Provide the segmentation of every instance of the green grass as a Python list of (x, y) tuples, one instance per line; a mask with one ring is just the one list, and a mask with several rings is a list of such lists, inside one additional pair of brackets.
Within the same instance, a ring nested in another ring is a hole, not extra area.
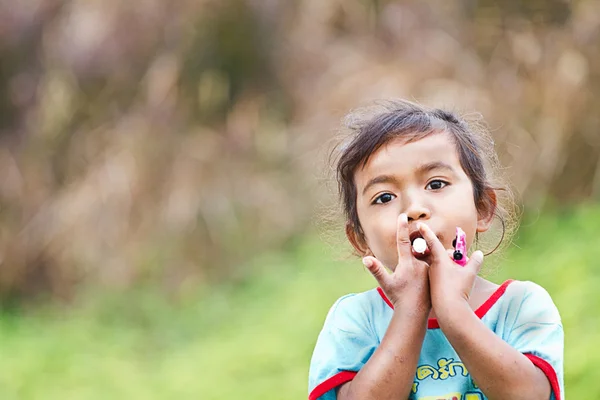
[[(307, 239), (294, 252), (261, 256), (252, 263), (257, 273), (245, 281), (204, 290), (202, 295), (189, 295), (175, 305), (150, 291), (94, 296), (66, 310), (53, 306), (22, 315), (0, 314), (0, 399), (7, 399), (228, 399), (306, 399), (308, 365), (313, 346), (328, 309), (335, 299), (346, 293), (365, 290), (374, 286), (374, 281), (357, 260), (341, 262), (319, 240)], [(523, 228), (517, 242), (498, 271), (489, 277), (498, 283), (507, 278), (536, 281), (550, 292), (561, 312), (566, 334), (566, 387), (569, 398), (600, 399), (600, 384), (595, 367), (600, 361), (600, 319), (596, 316), (600, 305), (600, 234), (600, 206), (579, 209), (573, 212), (545, 216)]]

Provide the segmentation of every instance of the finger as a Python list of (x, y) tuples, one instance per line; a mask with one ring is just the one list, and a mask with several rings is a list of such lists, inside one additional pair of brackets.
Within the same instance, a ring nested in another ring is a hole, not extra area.
[(365, 266), (374, 277), (378, 283), (385, 291), (389, 278), (389, 274), (387, 270), (380, 261), (374, 257), (368, 256), (363, 258), (363, 263)]
[(481, 268), (484, 260), (484, 256), (482, 252), (480, 250), (476, 250), (471, 256), (468, 262), (465, 266), (465, 268), (467, 268), (471, 270), (476, 274), (474, 275), (478, 275)]
[(426, 241), (427, 245), (431, 252), (432, 259), (440, 259), (446, 254), (446, 250), (435, 234), (426, 224), (422, 222), (418, 224), (418, 228), (421, 234)]
[(398, 261), (398, 265), (408, 265), (408, 263), (412, 261), (412, 247), (411, 245), (407, 214), (403, 213), (398, 216), (397, 222), (397, 235), (396, 237), (397, 241)]
[[(457, 263), (457, 264), (459, 263), (455, 260), (454, 255), (455, 250), (453, 249), (446, 249), (446, 251), (449, 257), (452, 261)], [(470, 260), (467, 258), (466, 262), (468, 262)], [(461, 265), (460, 263), (459, 265)], [(466, 264), (465, 265), (466, 267)]]

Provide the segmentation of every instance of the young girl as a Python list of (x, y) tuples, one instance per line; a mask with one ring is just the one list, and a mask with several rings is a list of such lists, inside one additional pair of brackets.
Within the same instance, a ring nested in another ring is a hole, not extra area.
[[(464, 400), (495, 399), (504, 400), (563, 399), (563, 331), (559, 314), (548, 293), (533, 282), (507, 281), (499, 286), (478, 276), (484, 257), (481, 251), (472, 251), (467, 264), (461, 267), (452, 258), (456, 228), (460, 227), (466, 234), (467, 246), (473, 248), (479, 234), (488, 231), (495, 217), (506, 218), (506, 210), (499, 202), (499, 188), (493, 185), (488, 169), (496, 154), (486, 152), (486, 135), (475, 131), (452, 113), (400, 101), (390, 103), (376, 115), (354, 122), (352, 140), (343, 146), (337, 164), (338, 183), (346, 217), (346, 234), (353, 247), (363, 258), (363, 263), (378, 282), (379, 288), (342, 297), (330, 309), (314, 350), (309, 372), (309, 399), (393, 399)], [(411, 244), (418, 237), (428, 243), (425, 253), (415, 251)]]

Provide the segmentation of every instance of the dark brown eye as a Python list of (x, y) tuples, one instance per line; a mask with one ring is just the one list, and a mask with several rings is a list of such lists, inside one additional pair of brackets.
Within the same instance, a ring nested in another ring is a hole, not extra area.
[(441, 189), (446, 186), (447, 186), (448, 183), (444, 181), (440, 180), (433, 180), (427, 184), (426, 189), (431, 190), (437, 190)]
[(393, 194), (389, 193), (384, 193), (376, 198), (374, 202), (374, 204), (383, 204), (388, 202), (394, 199), (395, 197)]

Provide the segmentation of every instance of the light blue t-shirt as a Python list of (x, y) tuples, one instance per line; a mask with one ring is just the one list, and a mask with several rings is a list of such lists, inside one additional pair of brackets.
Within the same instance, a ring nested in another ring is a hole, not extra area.
[[(377, 288), (363, 293), (346, 295), (338, 300), (330, 310), (316, 344), (310, 365), (309, 380), (309, 400), (336, 400), (336, 387), (351, 380), (366, 363), (382, 340), (393, 314), (392, 306), (381, 289)], [(532, 282), (506, 281), (494, 293), (475, 313), (489, 329), (527, 357), (546, 374), (552, 389), (551, 400), (564, 400), (563, 369), (564, 335), (559, 313), (550, 296), (542, 287)], [(409, 400), (476, 400), (487, 399), (477, 387), (460, 359), (435, 320), (429, 319), (413, 386)]]

